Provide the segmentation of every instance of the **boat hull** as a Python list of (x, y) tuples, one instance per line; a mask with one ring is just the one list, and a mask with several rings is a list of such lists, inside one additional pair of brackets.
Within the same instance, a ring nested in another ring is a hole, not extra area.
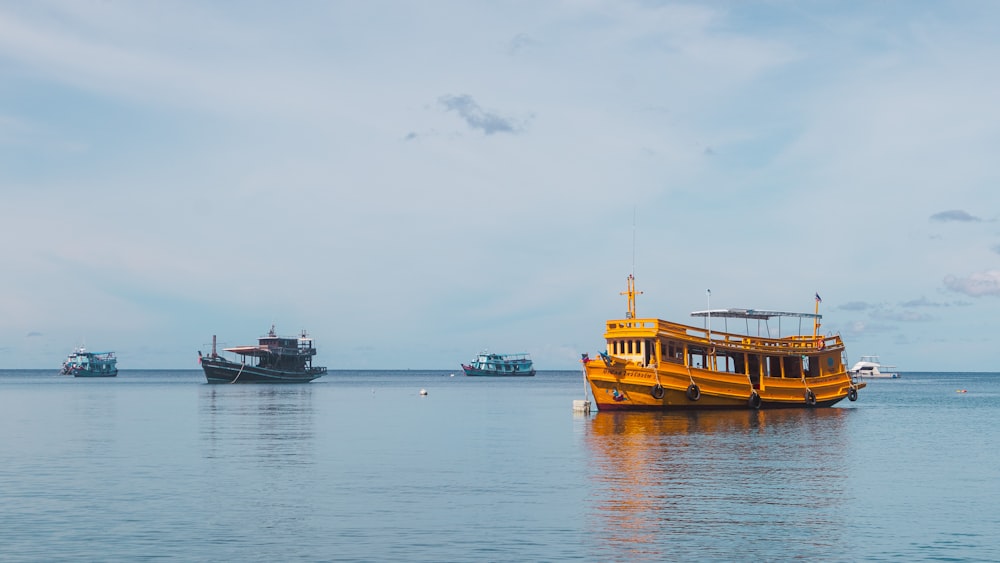
[(535, 369), (525, 372), (499, 372), (488, 370), (478, 369), (471, 366), (462, 365), (465, 376), (490, 377), (529, 377), (535, 375)]
[(103, 371), (81, 370), (74, 370), (71, 374), (75, 377), (87, 378), (102, 377), (117, 377), (117, 369), (110, 371)]
[(201, 363), (207, 382), (211, 384), (228, 383), (308, 383), (326, 374), (326, 367), (321, 367), (308, 368), (303, 371), (287, 371), (264, 368), (233, 362), (220, 358), (203, 358)]
[(763, 378), (759, 384), (752, 385), (746, 375), (715, 372), (679, 366), (657, 369), (622, 363), (609, 366), (598, 360), (585, 362), (584, 367), (593, 398), (599, 409), (610, 411), (639, 410), (653, 411), (735, 409), (822, 408), (832, 406), (846, 398), (857, 397), (857, 390), (864, 387), (865, 383), (854, 383), (846, 372), (805, 379)]

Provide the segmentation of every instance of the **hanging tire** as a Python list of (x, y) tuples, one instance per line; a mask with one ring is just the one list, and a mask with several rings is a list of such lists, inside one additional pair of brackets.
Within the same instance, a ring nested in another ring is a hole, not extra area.
[(695, 384), (691, 383), (687, 389), (686, 394), (689, 400), (694, 401), (699, 400), (700, 396), (700, 391), (699, 387)]
[(651, 392), (651, 396), (655, 399), (659, 400), (663, 398), (665, 394), (664, 388), (658, 383), (653, 386)]
[(815, 394), (812, 390), (807, 390), (805, 394), (805, 403), (809, 406), (815, 406), (817, 401)]
[(748, 404), (749, 408), (756, 410), (756, 409), (760, 409), (762, 402), (761, 398), (757, 392), (753, 391), (750, 396), (748, 400)]
[(854, 387), (850, 387), (847, 393), (847, 397), (850, 401), (855, 402), (858, 398), (858, 392), (856, 388)]

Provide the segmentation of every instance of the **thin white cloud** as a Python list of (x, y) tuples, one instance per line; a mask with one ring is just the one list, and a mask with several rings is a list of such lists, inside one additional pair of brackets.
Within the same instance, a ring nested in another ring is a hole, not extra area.
[(947, 289), (972, 297), (996, 296), (1000, 296), (1000, 271), (996, 270), (991, 270), (972, 274), (966, 277), (948, 276), (944, 279), (944, 284)]

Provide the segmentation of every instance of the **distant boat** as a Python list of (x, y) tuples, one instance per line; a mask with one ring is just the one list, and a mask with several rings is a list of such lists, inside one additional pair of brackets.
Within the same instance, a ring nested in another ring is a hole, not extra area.
[(478, 355), (469, 365), (461, 364), (466, 376), (534, 376), (533, 362), (527, 353), (509, 354), (498, 354), (483, 352)]
[(216, 353), (216, 341), (214, 335), (211, 354), (205, 357), (199, 350), (199, 359), (208, 383), (306, 383), (327, 374), (327, 367), (312, 366), (312, 358), (316, 353), (312, 339), (303, 331), (299, 337), (277, 337), (273, 324), (268, 334), (259, 338), (257, 346), (243, 346), (223, 349), (239, 356), (240, 361), (231, 361)]
[(865, 378), (900, 378), (900, 373), (892, 371), (896, 366), (885, 366), (881, 364), (878, 355), (869, 355), (865, 356), (861, 356), (860, 360), (851, 368), (850, 373), (855, 376)]
[[(594, 360), (585, 354), (582, 360), (586, 379), (599, 410), (656, 410), (812, 408), (829, 407), (845, 399), (855, 401), (865, 382), (854, 382), (843, 363), (844, 344), (838, 335), (819, 335), (818, 294), (815, 314), (743, 309), (698, 310), (691, 315), (710, 319), (703, 327), (682, 324), (656, 318), (636, 318), (634, 277), (630, 275), (627, 281), (628, 306), (625, 318), (606, 321), (602, 327), (607, 346)], [(771, 336), (769, 327), (762, 336), (761, 326), (771, 318), (813, 321), (810, 333), (785, 336)], [(741, 320), (748, 327), (745, 333), (712, 330), (710, 318)], [(750, 333), (750, 320), (759, 326), (755, 334)]]
[(72, 375), (76, 377), (114, 377), (118, 375), (117, 362), (114, 352), (89, 352), (83, 347), (79, 347), (64, 361), (60, 373), (64, 375)]

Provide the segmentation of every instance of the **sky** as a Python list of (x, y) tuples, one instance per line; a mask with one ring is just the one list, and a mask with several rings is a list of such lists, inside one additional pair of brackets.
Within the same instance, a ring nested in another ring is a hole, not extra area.
[(481, 351), (532, 353), (537, 369), (579, 369), (579, 354), (603, 351), (604, 321), (625, 316), (626, 277), (636, 277), (637, 315), (700, 325), (689, 313), (710, 307), (812, 312), (818, 292), (823, 333), (842, 335), (850, 363), (870, 353), (904, 371), (999, 371), (994, 352), (1000, 332), (1000, 167), (999, 3), (990, 1), (792, 1), (670, 2), (614, 0), (446, 1), (0, 1), (0, 257), (0, 369), (56, 369), (75, 346), (116, 351), (121, 369), (197, 369), (197, 351), (253, 343), (273, 325), (284, 336), (307, 330), (319, 349), (315, 364), (334, 369), (457, 369)]

